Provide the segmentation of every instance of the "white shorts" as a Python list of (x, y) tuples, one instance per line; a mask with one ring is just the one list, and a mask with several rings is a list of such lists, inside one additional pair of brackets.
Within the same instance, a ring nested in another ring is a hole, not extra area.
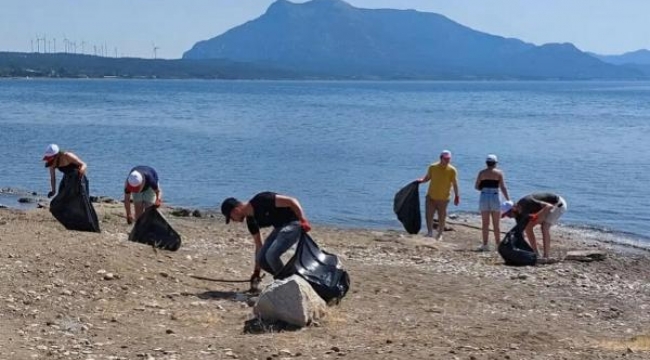
[(559, 201), (551, 210), (544, 221), (544, 223), (546, 223), (550, 225), (556, 225), (559, 219), (567, 210), (567, 204), (564, 198), (560, 197), (559, 196)]

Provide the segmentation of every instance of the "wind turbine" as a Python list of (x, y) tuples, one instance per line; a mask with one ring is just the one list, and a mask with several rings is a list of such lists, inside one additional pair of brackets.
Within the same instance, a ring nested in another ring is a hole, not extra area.
[(157, 50), (160, 49), (159, 47), (155, 45), (156, 44), (152, 42), (153, 52), (153, 58), (156, 59), (157, 59)]

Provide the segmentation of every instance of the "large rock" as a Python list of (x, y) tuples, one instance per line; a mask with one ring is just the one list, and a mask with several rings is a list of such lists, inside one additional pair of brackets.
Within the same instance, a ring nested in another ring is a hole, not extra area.
[(324, 317), (326, 313), (326, 303), (312, 288), (304, 279), (296, 275), (282, 280), (277, 280), (272, 283), (263, 290), (254, 309), (255, 314), (262, 320), (266, 322), (271, 322), (282, 321), (299, 327), (303, 327), (309, 324), (313, 321), (318, 320)]

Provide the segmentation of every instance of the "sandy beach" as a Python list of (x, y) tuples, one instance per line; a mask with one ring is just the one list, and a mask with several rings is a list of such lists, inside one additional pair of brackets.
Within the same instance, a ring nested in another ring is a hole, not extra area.
[(319, 323), (302, 330), (268, 334), (243, 334), (244, 322), (252, 317), (247, 283), (233, 284), (198, 280), (191, 275), (237, 280), (248, 279), (252, 269), (252, 242), (244, 224), (226, 227), (221, 217), (176, 217), (168, 214), (168, 219), (183, 237), (184, 244), (178, 252), (155, 251), (150, 247), (126, 241), (129, 230), (120, 204), (95, 204), (102, 226), (102, 234), (66, 231), (44, 208), (23, 212), (0, 208), (0, 359), (332, 359), (336, 358), (365, 359), (644, 359), (650, 358), (650, 314), (649, 253), (586, 240), (574, 234), (556, 234), (552, 253), (559, 258), (571, 249), (607, 251), (607, 259), (595, 262), (564, 261), (556, 264), (522, 268), (505, 267), (497, 252), (476, 253), (480, 231), (456, 222), (441, 242), (397, 231), (357, 230), (315, 226), (311, 233), (323, 248), (339, 255), (351, 275), (352, 286), (348, 296)]

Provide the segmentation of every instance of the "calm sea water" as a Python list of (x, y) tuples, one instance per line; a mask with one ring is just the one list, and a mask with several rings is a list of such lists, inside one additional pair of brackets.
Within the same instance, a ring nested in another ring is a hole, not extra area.
[(555, 191), (566, 197), (570, 208), (563, 219), (565, 224), (604, 230), (620, 235), (646, 239), (650, 235), (649, 188), (650, 159), (650, 83), (586, 82), (329, 82), (54, 80), (1, 80), (0, 85), (0, 151), (2, 155), (0, 187), (9, 186), (47, 193), (49, 176), (40, 159), (46, 145), (52, 141), (80, 155), (88, 164), (91, 193), (121, 197), (123, 181), (132, 165), (147, 164), (158, 169), (168, 204), (216, 208), (225, 197), (234, 196), (245, 199), (260, 191), (271, 190), (297, 196), (314, 223), (361, 227), (400, 227), (391, 211), (394, 193), (411, 180), (423, 175), (442, 149), (450, 149), (454, 155), (453, 162), (459, 171), (462, 203), (451, 211), (476, 212), (479, 195), (472, 186), (487, 153), (497, 153), (512, 195), (515, 199), (537, 189)]

